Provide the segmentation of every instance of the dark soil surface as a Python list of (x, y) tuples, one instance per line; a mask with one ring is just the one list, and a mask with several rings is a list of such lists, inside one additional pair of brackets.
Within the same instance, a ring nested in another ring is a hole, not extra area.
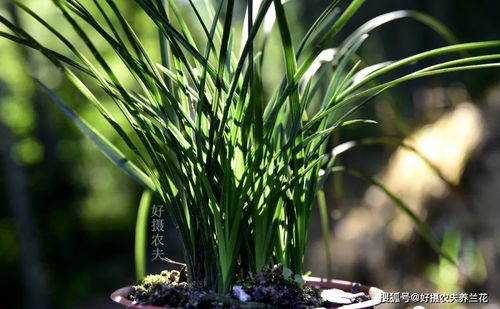
[[(172, 308), (178, 308), (193, 309), (197, 308), (204, 309), (270, 308), (284, 309), (289, 308), (306, 309), (320, 307), (328, 307), (334, 304), (324, 301), (321, 297), (321, 289), (313, 287), (301, 287), (297, 282), (290, 278), (285, 278), (282, 267), (278, 265), (272, 268), (266, 268), (262, 270), (261, 274), (249, 277), (233, 286), (232, 291), (225, 295), (219, 295), (205, 291), (201, 284), (183, 282), (186, 276), (176, 271), (164, 271), (159, 275), (149, 275), (140, 285), (134, 286), (133, 291), (129, 298), (139, 304), (160, 306), (158, 307), (168, 306)], [(354, 301), (362, 301), (368, 298), (361, 298)]]

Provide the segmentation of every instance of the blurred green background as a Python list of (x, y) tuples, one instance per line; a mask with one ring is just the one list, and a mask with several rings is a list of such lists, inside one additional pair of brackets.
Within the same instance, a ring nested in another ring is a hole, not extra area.
[[(33, 76), (42, 80), (94, 125), (107, 127), (77, 91), (66, 82), (60, 73), (35, 52), (1, 39), (0, 44), (0, 284), (3, 308), (115, 308), (108, 296), (115, 289), (134, 281), (133, 254), (134, 222), (141, 189), (110, 163), (65, 117), (33, 81)], [(441, 260), (395, 211), (365, 183), (351, 178), (333, 178), (327, 188), (333, 243), (332, 275), (337, 278), (366, 283), (391, 291), (430, 292), (490, 292), (490, 302), (500, 308), (499, 278), (500, 274), (500, 231), (496, 224), (500, 217), (500, 108), (500, 71), (489, 70), (443, 76), (415, 81), (398, 88), (360, 112), (381, 122), (379, 126), (362, 126), (340, 132), (338, 142), (369, 136), (415, 136), (425, 128), (434, 127), (433, 136), (444, 130), (439, 121), (458, 115), (456, 128), (471, 128), (464, 131), (453, 131), (435, 146), (437, 163), (444, 149), (457, 149), (455, 173), (451, 175), (462, 187), (459, 195), (445, 187), (436, 193), (430, 189), (440, 185), (422, 186), (418, 194), (402, 190), (399, 197), (410, 202), (426, 220), (447, 251), (460, 259), (458, 268)], [(500, 2), (495, 0), (404, 0), (370, 0), (346, 26), (344, 36), (369, 19), (385, 12), (401, 9), (416, 9), (430, 14), (445, 22), (462, 42), (500, 39)], [(432, 31), (413, 21), (403, 20), (388, 25), (373, 33), (361, 53), (368, 63), (397, 59), (445, 44)], [(409, 175), (411, 162), (396, 169), (397, 152), (394, 147), (370, 146), (349, 152), (342, 160), (344, 164), (366, 171), (405, 187), (403, 174)], [(287, 4), (298, 39), (329, 1), (319, 0), (292, 0)], [(313, 217), (306, 268), (318, 276), (329, 276), (323, 251), (318, 214)], [(154, 58), (158, 59), (156, 30), (136, 6), (122, 4), (126, 14)], [(2, 0), (0, 13), (16, 21), (50, 46), (60, 46), (41, 27)], [(56, 25), (62, 18), (48, 1), (23, 1)], [(172, 259), (181, 259), (180, 246), (172, 226), (167, 225), (165, 253)], [(425, 174), (411, 178), (405, 185), (410, 187), (436, 176)], [(150, 263), (149, 270), (154, 272), (171, 266), (163, 263)], [(271, 53), (279, 56), (281, 46), (270, 45)], [(270, 85), (278, 77), (270, 74)], [(470, 130), (478, 134), (467, 138)], [(474, 144), (462, 146), (474, 138)], [(459, 143), (445, 146), (452, 140)], [(114, 139), (108, 127), (109, 138)]]

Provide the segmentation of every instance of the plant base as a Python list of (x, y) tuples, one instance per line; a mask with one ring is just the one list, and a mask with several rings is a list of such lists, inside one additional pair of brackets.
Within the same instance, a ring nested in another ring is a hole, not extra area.
[[(318, 287), (324, 290), (331, 289), (338, 289), (346, 292), (350, 292), (354, 286), (359, 286), (364, 293), (370, 297), (370, 300), (346, 305), (330, 307), (328, 308), (349, 309), (354, 309), (373, 308), (381, 303), (382, 290), (374, 287), (360, 285), (348, 281), (324, 279), (315, 277), (304, 277), (306, 287), (307, 286), (311, 286)], [(163, 307), (137, 304), (127, 298), (133, 292), (133, 287), (128, 287), (120, 288), (111, 294), (111, 299), (116, 302), (128, 308), (135, 309), (165, 309), (170, 307)]]

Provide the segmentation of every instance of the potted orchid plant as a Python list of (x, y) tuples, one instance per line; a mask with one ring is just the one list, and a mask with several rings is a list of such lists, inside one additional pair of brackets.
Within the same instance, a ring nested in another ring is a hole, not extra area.
[[(367, 119), (352, 119), (355, 112), (380, 94), (406, 81), (444, 73), (498, 67), (500, 54), (484, 52), (500, 46), (500, 41), (457, 44), (449, 30), (437, 20), (425, 14), (413, 11), (396, 11), (376, 17), (346, 35), (342, 33), (343, 27), (362, 6), (364, 0), (339, 1), (332, 0), (297, 43), (292, 36), (288, 9), (281, 0), (224, 0), (184, 1), (193, 18), (185, 19), (176, 0), (135, 0), (130, 3), (145, 14), (159, 34), (157, 47), (161, 56), (155, 60), (123, 13), (123, 3), (113, 0), (53, 0), (52, 4), (76, 33), (79, 42), (71, 41), (54, 25), (20, 2), (12, 1), (23, 11), (59, 40), (66, 51), (62, 52), (45, 44), (4, 16), (0, 16), (0, 21), (8, 30), (0, 32), (0, 36), (40, 52), (62, 72), (88, 103), (93, 105), (120, 137), (120, 146), (115, 145), (80, 116), (41, 80), (39, 84), (56, 104), (111, 161), (144, 186), (146, 192), (139, 208), (136, 241), (136, 271), (141, 284), (116, 291), (111, 298), (127, 306), (138, 308), (176, 307), (191, 308), (307, 308), (344, 305), (348, 308), (368, 308), (380, 302), (380, 290), (345, 282), (323, 280), (302, 276), (311, 214), (316, 199), (324, 197), (322, 190), (328, 176), (335, 172), (347, 172), (383, 187), (368, 176), (336, 165), (335, 160), (346, 148), (333, 146), (331, 136), (341, 127), (376, 123)], [(414, 19), (433, 29), (450, 44), (399, 60), (367, 65), (357, 53), (372, 31), (382, 25), (404, 18)], [(169, 271), (145, 277), (145, 246), (151, 196), (163, 202), (182, 241), (185, 266), (179, 271)], [(280, 46), (284, 70), (280, 81), (269, 94), (266, 76), (280, 70), (265, 61), (270, 44)], [(123, 83), (94, 38), (105, 42), (134, 80), (133, 85)], [(443, 55), (459, 55), (456, 59), (417, 69), (394, 78), (400, 70), (418, 61)], [(440, 249), (427, 227), (400, 200), (392, 196), (397, 205), (413, 218), (418, 229), (435, 249)], [(333, 300), (316, 288), (339, 288), (349, 295), (348, 303)], [(468, 52), (480, 49), (480, 56), (460, 56), (460, 52)], [(104, 93), (114, 104), (111, 108), (101, 98)]]

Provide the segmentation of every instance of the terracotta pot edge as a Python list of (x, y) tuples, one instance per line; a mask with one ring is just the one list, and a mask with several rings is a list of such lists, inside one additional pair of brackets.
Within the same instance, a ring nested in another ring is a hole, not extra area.
[[(363, 285), (361, 285), (363, 291), (369, 295), (371, 299), (364, 302), (341, 306), (342, 307), (331, 307), (338, 309), (353, 309), (370, 308), (381, 304), (381, 298), (383, 291), (375, 287)], [(131, 308), (140, 309), (167, 309), (170, 307), (162, 307), (146, 305), (134, 304), (134, 302), (126, 298), (125, 296), (130, 294), (132, 290), (132, 286), (126, 286), (128, 287), (123, 287), (116, 290), (110, 295), (111, 300), (112, 300), (118, 304)], [(329, 279), (305, 276), (305, 285), (314, 286), (318, 286), (322, 288), (333, 288), (348, 289), (357, 283), (348, 281), (335, 279)]]

